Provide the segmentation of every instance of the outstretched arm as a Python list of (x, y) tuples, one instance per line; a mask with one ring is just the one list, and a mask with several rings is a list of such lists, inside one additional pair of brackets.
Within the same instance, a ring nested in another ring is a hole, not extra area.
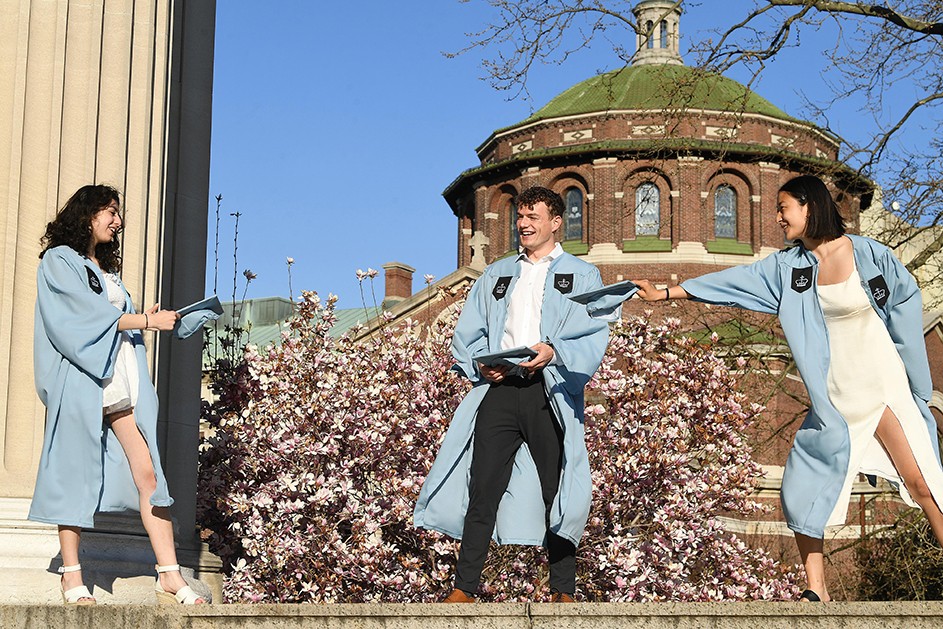
[(690, 299), (706, 303), (740, 308), (770, 314), (778, 314), (784, 286), (778, 255), (772, 254), (752, 264), (732, 267), (716, 272), (685, 280), (680, 286), (671, 288), (672, 298), (678, 289), (683, 290)]
[(663, 289), (656, 288), (649, 280), (632, 280), (639, 288), (637, 293), (639, 297), (646, 301), (660, 301), (670, 299), (687, 299), (691, 296), (679, 285), (670, 287)]

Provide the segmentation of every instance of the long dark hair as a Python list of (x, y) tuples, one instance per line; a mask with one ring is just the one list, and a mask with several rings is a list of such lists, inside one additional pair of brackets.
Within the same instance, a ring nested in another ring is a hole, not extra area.
[(799, 204), (807, 206), (808, 214), (804, 237), (816, 240), (830, 240), (842, 236), (846, 231), (843, 218), (839, 212), (838, 207), (823, 181), (818, 177), (811, 175), (800, 175), (786, 182), (779, 190), (788, 194), (797, 200)]
[[(107, 185), (86, 185), (77, 190), (58, 212), (54, 220), (47, 224), (45, 233), (40, 241), (42, 248), (40, 259), (49, 249), (66, 244), (82, 256), (87, 256), (91, 235), (91, 221), (95, 214), (113, 202), (120, 206), (120, 195), (116, 189)], [(122, 260), (120, 253), (120, 243), (117, 235), (109, 242), (96, 245), (95, 254), (101, 269), (107, 272), (117, 273), (121, 270)]]

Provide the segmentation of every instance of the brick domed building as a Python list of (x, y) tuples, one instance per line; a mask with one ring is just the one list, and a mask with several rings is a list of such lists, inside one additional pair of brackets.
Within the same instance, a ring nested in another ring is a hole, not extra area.
[(590, 78), (561, 93), (527, 119), (492, 133), (477, 150), (481, 164), (462, 173), (443, 193), (459, 222), (458, 266), (481, 266), (516, 250), (515, 197), (524, 188), (539, 184), (559, 192), (568, 206), (562, 236), (563, 248), (599, 266), (607, 283), (632, 275), (671, 283), (718, 268), (753, 261), (783, 247), (783, 234), (775, 219), (776, 192), (783, 183), (796, 174), (819, 173), (831, 182), (852, 230), (856, 231), (858, 213), (871, 202), (871, 184), (838, 162), (839, 138), (811, 124), (794, 118), (736, 81), (683, 65), (678, 48), (679, 9), (666, 0), (646, 0), (634, 8), (637, 19), (651, 32), (651, 39), (641, 37), (631, 66)]

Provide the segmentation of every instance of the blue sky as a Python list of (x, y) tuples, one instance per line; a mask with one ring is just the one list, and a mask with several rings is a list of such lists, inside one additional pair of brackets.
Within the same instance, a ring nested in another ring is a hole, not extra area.
[[(289, 296), (287, 257), (294, 257), (291, 285), (296, 298), (300, 289), (338, 294), (340, 308), (360, 307), (362, 301), (355, 271), (397, 260), (415, 267), (414, 290), (422, 289), (424, 273), (441, 277), (456, 269), (457, 221), (440, 193), (464, 170), (478, 165), (475, 149), (493, 130), (516, 123), (573, 84), (622, 64), (612, 51), (601, 44), (560, 66), (537, 67), (529, 85), (533, 101), (511, 100), (482, 79), (480, 50), (450, 60), (441, 53), (458, 50), (468, 42), (465, 33), (482, 29), (494, 13), (484, 0), (367, 1), (342, 3), (287, 0), (263, 4), (248, 0), (219, 0), (217, 14), (210, 194), (222, 194), (219, 235), (218, 293), (224, 301), (232, 299), (234, 270), (238, 276), (237, 299), (242, 297), (245, 286), (242, 270), (250, 269), (258, 276), (248, 287), (247, 297)], [(810, 47), (786, 52), (757, 87), (758, 92), (791, 115), (802, 116), (799, 84), (808, 89), (821, 53)], [(687, 3), (681, 24), (683, 48), (715, 26), (716, 0)], [(210, 198), (207, 291), (214, 289), (216, 201)], [(239, 212), (237, 259), (234, 264), (234, 213)], [(748, 0), (724, 1), (726, 11), (751, 5)], [(382, 272), (375, 286), (378, 301), (383, 297)]]

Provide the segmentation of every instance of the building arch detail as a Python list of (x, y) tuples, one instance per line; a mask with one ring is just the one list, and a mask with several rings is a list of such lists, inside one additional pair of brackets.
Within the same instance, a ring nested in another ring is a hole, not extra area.
[(515, 250), (518, 244), (516, 230), (516, 199), (519, 193), (518, 189), (510, 183), (506, 183), (496, 188), (492, 193), (488, 206), (490, 213), (496, 216), (491, 248), (493, 254), (500, 256), (504, 252)]
[[(744, 249), (738, 253), (753, 253), (752, 248), (755, 241), (755, 233), (752, 206), (753, 192), (754, 188), (746, 174), (736, 169), (720, 169), (711, 174), (706, 180), (703, 189), (702, 197), (704, 202), (705, 229), (704, 240), (710, 242), (730, 241), (731, 245), (735, 243), (750, 244), (750, 251)], [(732, 238), (717, 237), (716, 213), (716, 203), (719, 199), (718, 191), (725, 187), (732, 189), (735, 194), (735, 232)], [(728, 251), (733, 254), (739, 251)]]
[[(671, 227), (672, 205), (673, 199), (671, 195), (672, 187), (670, 178), (662, 170), (652, 167), (644, 167), (635, 169), (626, 176), (621, 187), (622, 195), (622, 235), (623, 241), (637, 240), (639, 236), (646, 237), (654, 236), (660, 239), (671, 240)], [(640, 226), (637, 222), (640, 186), (653, 185), (657, 191), (659, 225), (657, 234), (640, 234)]]
[[(572, 170), (568, 170), (555, 177), (548, 187), (558, 194), (563, 198), (566, 208), (563, 225), (560, 231), (560, 240), (570, 245), (564, 247), (574, 253), (580, 254), (586, 253), (590, 224), (591, 202), (592, 198), (590, 188), (585, 177)], [(576, 189), (581, 197), (582, 201), (580, 220), (580, 229), (579, 237), (567, 238), (566, 234), (568, 215), (570, 211), (568, 193), (569, 189)]]

